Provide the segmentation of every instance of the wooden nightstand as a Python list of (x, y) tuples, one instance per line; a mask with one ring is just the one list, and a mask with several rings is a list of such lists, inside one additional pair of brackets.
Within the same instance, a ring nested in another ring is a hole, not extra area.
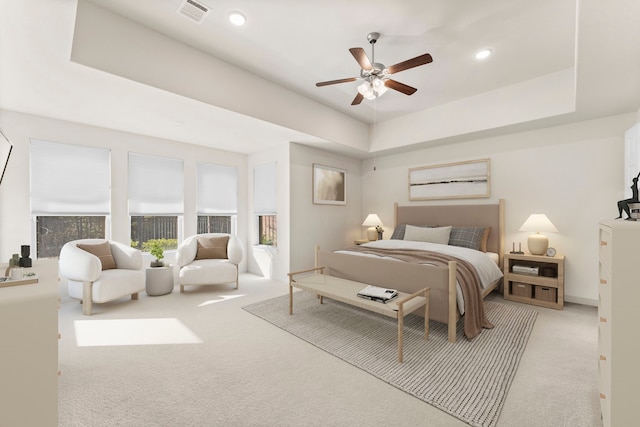
[(354, 244), (356, 245), (365, 244), (363, 243), (367, 243), (370, 241), (366, 239), (360, 239), (358, 240), (354, 240)]
[[(525, 254), (516, 254), (506, 253), (504, 259), (504, 299), (556, 309), (562, 309), (564, 304), (564, 255), (557, 255), (553, 257)], [(538, 269), (538, 275), (514, 272), (514, 266), (528, 268), (534, 267)]]

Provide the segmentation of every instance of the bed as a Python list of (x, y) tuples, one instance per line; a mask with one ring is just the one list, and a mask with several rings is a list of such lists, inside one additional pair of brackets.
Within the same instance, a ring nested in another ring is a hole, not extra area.
[[(316, 267), (324, 266), (326, 274), (377, 286), (394, 288), (403, 292), (412, 293), (427, 286), (431, 288), (430, 319), (448, 324), (448, 341), (456, 342), (456, 326), (459, 319), (464, 316), (464, 331), (468, 339), (472, 339), (484, 328), (493, 327), (489, 322), (483, 321), (484, 311), (483, 298), (501, 285), (503, 276), (500, 269), (504, 252), (504, 200), (500, 199), (498, 203), (465, 205), (407, 206), (394, 205), (394, 239), (348, 247), (335, 251), (325, 251), (316, 246)], [(435, 255), (437, 261), (420, 261), (416, 259), (406, 259), (399, 255), (403, 250), (396, 251), (389, 256), (385, 256), (385, 250), (398, 246), (413, 252), (421, 246), (397, 238), (398, 231), (404, 227), (413, 234), (418, 226), (434, 227), (434, 233), (443, 227), (464, 228), (490, 228), (481, 251), (465, 249), (472, 261), (455, 254), (456, 249), (443, 244), (432, 244), (427, 250)], [(480, 267), (470, 268), (469, 263), (475, 267), (475, 259), (488, 258), (495, 264), (492, 268), (498, 271), (490, 281), (473, 288), (473, 294), (463, 301), (461, 290), (462, 283), (467, 295), (469, 291), (468, 279), (469, 271)], [(478, 318), (475, 325), (467, 326), (474, 323), (472, 318)]]

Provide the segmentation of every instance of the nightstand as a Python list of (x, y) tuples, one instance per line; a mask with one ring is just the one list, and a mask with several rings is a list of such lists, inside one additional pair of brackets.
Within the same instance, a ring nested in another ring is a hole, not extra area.
[(370, 242), (369, 241), (368, 239), (357, 239), (359, 240), (355, 240), (354, 243), (356, 245), (360, 245), (366, 243)]
[(556, 309), (562, 309), (564, 302), (564, 263), (565, 257), (559, 254), (553, 257), (528, 254), (516, 254), (506, 253), (504, 259), (504, 299)]

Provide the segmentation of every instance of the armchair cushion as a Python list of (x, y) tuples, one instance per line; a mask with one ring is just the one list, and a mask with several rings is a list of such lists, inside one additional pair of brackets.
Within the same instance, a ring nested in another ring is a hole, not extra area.
[(227, 247), (229, 239), (228, 235), (223, 236), (203, 237), (198, 237), (197, 242), (197, 250), (195, 260), (210, 259), (227, 259)]
[(103, 270), (116, 269), (116, 264), (111, 251), (111, 248), (108, 241), (104, 241), (106, 242), (95, 244), (86, 244), (78, 243), (77, 247), (90, 253), (98, 257), (101, 263), (101, 269)]

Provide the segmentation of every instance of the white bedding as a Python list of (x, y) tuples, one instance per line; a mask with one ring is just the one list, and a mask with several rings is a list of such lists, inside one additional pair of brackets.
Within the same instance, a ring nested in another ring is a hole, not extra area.
[[(491, 254), (467, 248), (433, 243), (402, 240), (380, 240), (367, 243), (360, 246), (384, 249), (413, 249), (431, 251), (437, 252), (457, 257), (471, 263), (476, 269), (481, 282), (482, 291), (484, 290), (497, 280), (504, 276), (503, 275), (497, 264), (498, 254)], [(457, 300), (460, 313), (464, 315), (464, 302), (460, 286), (457, 284)], [(335, 252), (364, 256), (377, 257), (377, 255), (369, 254), (358, 252), (352, 252), (345, 250), (340, 250)], [(387, 257), (380, 257), (383, 258), (403, 262), (395, 258)]]

